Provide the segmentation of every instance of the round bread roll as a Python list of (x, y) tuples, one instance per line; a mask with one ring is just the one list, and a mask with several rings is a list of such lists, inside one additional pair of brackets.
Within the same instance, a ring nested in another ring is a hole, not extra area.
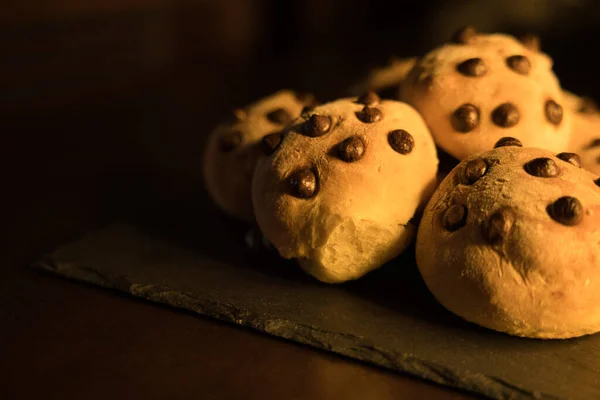
[(423, 116), (431, 131), (438, 146), (459, 160), (488, 150), (502, 137), (509, 136), (519, 138), (525, 146), (543, 148), (554, 151), (563, 151), (568, 146), (570, 131), (570, 114), (563, 111), (561, 90), (557, 79), (552, 70), (552, 60), (529, 43), (525, 44), (508, 35), (500, 34), (479, 34), (471, 28), (465, 28), (455, 34), (451, 42), (432, 51), (419, 60), (402, 84), (400, 99), (414, 106)]
[(358, 278), (395, 257), (409, 245), (416, 233), (416, 227), (410, 221), (420, 204), (424, 203), (435, 189), (437, 161), (433, 140), (421, 116), (409, 105), (395, 101), (380, 100), (375, 93), (371, 92), (362, 97), (342, 99), (315, 108), (285, 130), (282, 141), (272, 148), (270, 156), (259, 159), (254, 177), (252, 190), (255, 215), (260, 229), (284, 258), (296, 258), (304, 270), (323, 282), (337, 283)]
[(282, 90), (242, 109), (234, 110), (233, 121), (219, 125), (211, 134), (206, 147), (204, 161), (204, 177), (207, 190), (212, 199), (224, 212), (233, 217), (250, 222), (253, 218), (253, 213), (251, 197), (251, 187), (252, 177), (257, 158), (261, 153), (258, 145), (264, 136), (280, 131), (288, 124), (299, 116), (304, 107), (313, 103), (313, 98), (309, 95), (303, 95), (287, 90)]
[(393, 58), (388, 65), (383, 67), (374, 69), (369, 72), (365, 79), (353, 85), (350, 90), (351, 95), (359, 96), (369, 91), (373, 91), (383, 98), (396, 99), (399, 97), (399, 89), (401, 84), (417, 61), (417, 57), (407, 57), (405, 58)]
[(563, 95), (565, 99), (565, 106), (573, 114), (572, 121), (572, 132), (571, 139), (568, 150), (580, 155), (582, 167), (595, 174), (600, 176), (600, 112), (594, 101), (588, 98), (580, 97), (572, 93), (564, 91)]
[(575, 337), (600, 331), (600, 179), (576, 165), (570, 153), (557, 154), (541, 149), (516, 147), (521, 144), (515, 138), (504, 138), (494, 150), (463, 160), (440, 185), (425, 209), (419, 230), (416, 247), (417, 264), (426, 285), (441, 304), (460, 317), (485, 327), (517, 336), (546, 339)]

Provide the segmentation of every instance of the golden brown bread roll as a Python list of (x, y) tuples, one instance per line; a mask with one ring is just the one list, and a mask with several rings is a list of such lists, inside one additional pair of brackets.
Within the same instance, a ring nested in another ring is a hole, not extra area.
[(283, 257), (297, 259), (301, 267), (321, 281), (335, 283), (358, 278), (395, 257), (407, 247), (414, 237), (417, 228), (409, 222), (417, 209), (433, 191), (436, 183), (437, 158), (434, 143), (426, 126), (419, 114), (409, 105), (395, 101), (380, 100), (373, 92), (359, 99), (354, 98), (342, 99), (316, 107), (285, 130), (283, 140), (271, 149), (272, 154), (259, 160), (254, 177), (252, 190), (255, 215), (261, 230)]
[(424, 212), (418, 234), (416, 249), (418, 267), (428, 288), (441, 304), (449, 310), (467, 320), (488, 328), (519, 336), (550, 339), (575, 337), (600, 331), (600, 179), (579, 167), (571, 155), (565, 153), (557, 155), (546, 150), (516, 147), (518, 140), (504, 139), (502, 147), (464, 160), (446, 177), (429, 202)]
[(569, 141), (571, 120), (570, 114), (563, 111), (561, 90), (557, 79), (552, 70), (552, 60), (546, 55), (508, 35), (500, 34), (480, 34), (471, 29), (466, 29), (457, 33), (451, 42), (432, 51), (420, 59), (402, 84), (400, 99), (414, 106), (423, 116), (431, 131), (438, 146), (459, 160), (490, 149), (502, 137), (509, 136), (518, 138), (525, 146), (544, 148), (554, 151), (564, 151)]
[(231, 216), (243, 220), (249, 221), (253, 219), (253, 214), (251, 198), (251, 181), (257, 158), (261, 153), (258, 145), (263, 137), (269, 134), (280, 131), (289, 123), (300, 116), (302, 109), (314, 101), (311, 95), (301, 95), (288, 90), (282, 90), (258, 101), (245, 108), (234, 111), (234, 118), (233, 122), (221, 124), (210, 135), (204, 156), (204, 176), (207, 190), (214, 202), (225, 212)]

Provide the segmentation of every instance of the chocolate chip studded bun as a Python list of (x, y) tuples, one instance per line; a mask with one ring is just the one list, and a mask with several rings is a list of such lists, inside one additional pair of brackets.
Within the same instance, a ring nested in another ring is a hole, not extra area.
[(569, 145), (569, 151), (580, 154), (582, 167), (592, 172), (597, 175), (600, 175), (600, 111), (594, 101), (588, 98), (580, 97), (568, 92), (564, 92), (565, 104), (568, 110), (573, 114), (572, 121), (572, 130), (571, 141)]
[(407, 247), (414, 237), (417, 229), (409, 222), (418, 208), (432, 193), (436, 182), (437, 159), (433, 139), (419, 114), (409, 105), (395, 101), (380, 100), (373, 92), (361, 98), (342, 99), (317, 107), (285, 130), (283, 140), (269, 151), (270, 155), (259, 160), (253, 182), (253, 200), (256, 219), (262, 231), (284, 258), (296, 258), (303, 269), (323, 282), (336, 283), (358, 278), (395, 257)]
[(373, 91), (382, 97), (392, 99), (397, 99), (399, 95), (399, 89), (401, 84), (417, 61), (417, 57), (408, 57), (404, 58), (393, 58), (388, 65), (383, 67), (371, 70), (363, 80), (353, 85), (350, 90), (351, 95), (359, 96), (369, 91)]
[(209, 194), (217, 205), (230, 216), (243, 220), (253, 220), (253, 214), (251, 198), (251, 185), (252, 177), (257, 158), (261, 153), (259, 147), (260, 141), (264, 136), (280, 131), (288, 124), (301, 115), (302, 109), (313, 101), (312, 97), (308, 95), (300, 95), (292, 91), (282, 90), (243, 109), (235, 110), (233, 114), (233, 121), (219, 125), (210, 135), (205, 153), (204, 164), (204, 176), (207, 189)]
[(546, 55), (538, 51), (535, 41), (520, 42), (511, 36), (500, 34), (479, 34), (472, 29), (467, 28), (454, 35), (451, 42), (432, 51), (419, 60), (402, 84), (400, 99), (413, 105), (423, 116), (431, 131), (438, 146), (459, 160), (489, 149), (502, 137), (511, 136), (520, 139), (525, 146), (543, 148), (554, 151), (561, 151), (568, 146), (570, 131), (570, 114), (563, 112), (563, 100), (558, 81), (552, 70), (552, 60)]
[(463, 160), (440, 185), (425, 209), (418, 233), (416, 252), (418, 267), (426, 284), (437, 300), (449, 310), (467, 320), (488, 328), (518, 336), (537, 338), (570, 338), (600, 331), (600, 180), (578, 166), (572, 154), (559, 154), (539, 149), (519, 147), (519, 140), (506, 138), (494, 150)]

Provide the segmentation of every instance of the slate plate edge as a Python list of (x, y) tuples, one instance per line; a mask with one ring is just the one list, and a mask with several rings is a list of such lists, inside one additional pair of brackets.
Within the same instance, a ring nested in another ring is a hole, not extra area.
[(350, 334), (329, 331), (283, 319), (266, 319), (229, 304), (225, 304), (163, 286), (131, 282), (123, 276), (115, 274), (106, 274), (90, 267), (69, 264), (61, 262), (49, 256), (32, 264), (33, 267), (67, 278), (122, 292), (152, 302), (188, 310), (201, 315), (242, 326), (277, 337), (316, 348), (397, 372), (404, 373), (442, 385), (461, 389), (493, 399), (562, 399), (556, 396), (537, 391), (525, 389), (499, 378), (469, 371), (457, 371), (444, 366), (420, 359), (412, 355), (390, 351), (377, 346), (364, 338)]

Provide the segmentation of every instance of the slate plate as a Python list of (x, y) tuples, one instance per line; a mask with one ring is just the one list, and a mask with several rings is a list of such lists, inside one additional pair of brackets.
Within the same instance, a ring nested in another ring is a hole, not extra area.
[(118, 223), (60, 248), (37, 265), (56, 274), (129, 293), (137, 297), (182, 308), (254, 329), (269, 334), (422, 378), (499, 399), (548, 398), (600, 399), (600, 335), (560, 341), (545, 341), (514, 338), (469, 324), (447, 312), (435, 302), (418, 275), (412, 251), (358, 281), (335, 286), (320, 283), (300, 272), (293, 262), (281, 260), (271, 254), (256, 254), (248, 250), (243, 239), (246, 228), (223, 219), (201, 201), (173, 207), (165, 214), (156, 214), (151, 223)]

